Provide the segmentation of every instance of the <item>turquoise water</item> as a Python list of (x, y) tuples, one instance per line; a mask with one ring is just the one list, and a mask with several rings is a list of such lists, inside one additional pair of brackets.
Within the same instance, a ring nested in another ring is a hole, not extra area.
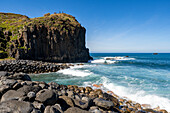
[[(138, 102), (142, 104), (150, 104), (153, 108), (159, 106), (163, 109), (170, 111), (170, 54), (166, 53), (161, 53), (157, 55), (153, 55), (152, 53), (91, 53), (91, 55), (95, 60), (90, 63), (86, 63), (82, 66), (75, 66), (68, 69), (58, 71), (60, 72), (53, 73), (34, 75), (32, 77), (33, 80), (40, 81), (44, 81), (49, 82), (54, 81), (60, 84), (66, 84), (64, 85), (73, 84), (83, 86), (92, 86), (92, 84), (103, 84), (102, 89), (108, 91), (106, 90), (110, 90), (121, 97), (125, 97), (131, 100)], [(123, 59), (113, 60), (116, 62), (107, 62), (103, 59), (106, 57), (114, 57), (117, 56), (130, 56)]]

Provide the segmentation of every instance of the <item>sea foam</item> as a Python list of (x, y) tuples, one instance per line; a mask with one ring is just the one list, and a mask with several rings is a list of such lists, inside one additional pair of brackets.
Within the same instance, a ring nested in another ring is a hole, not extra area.
[(78, 65), (80, 66), (76, 65), (78, 66), (71, 67), (67, 69), (60, 70), (56, 73), (60, 73), (68, 75), (77, 76), (83, 77), (88, 76), (92, 74), (93, 73), (87, 70), (83, 70), (85, 71), (81, 70), (77, 70), (77, 68), (82, 68), (86, 66), (89, 66), (87, 65)]
[(111, 82), (108, 78), (104, 77), (101, 77), (100, 85), (101, 84), (103, 84), (103, 88), (104, 87), (108, 90), (113, 91), (115, 94), (120, 96), (121, 97), (126, 97), (126, 98), (139, 103), (142, 104), (147, 104), (151, 105), (152, 108), (155, 108), (159, 106), (162, 109), (167, 109), (165, 110), (170, 111), (170, 100), (168, 98), (162, 97), (155, 95), (151, 94), (147, 94), (145, 91), (141, 90), (133, 89), (134, 88), (129, 88), (122, 86), (117, 85)]

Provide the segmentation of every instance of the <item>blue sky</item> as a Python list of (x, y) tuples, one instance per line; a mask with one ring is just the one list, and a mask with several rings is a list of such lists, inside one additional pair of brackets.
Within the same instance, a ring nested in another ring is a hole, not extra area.
[(75, 16), (77, 20), (81, 23), (81, 25), (85, 27), (87, 31), (86, 34), (86, 45), (90, 50), (90, 52), (151, 52), (170, 52), (170, 0), (1, 0), (0, 12), (8, 12), (22, 14), (26, 15), (32, 18), (34, 17), (38, 17), (42, 16), (46, 13), (52, 13), (62, 11), (69, 14)]

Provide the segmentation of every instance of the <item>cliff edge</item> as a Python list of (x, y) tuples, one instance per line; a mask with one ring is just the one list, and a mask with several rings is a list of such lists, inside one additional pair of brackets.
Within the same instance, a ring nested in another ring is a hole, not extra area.
[(52, 14), (47, 13), (42, 17), (34, 18), (30, 18), (24, 15), (9, 13), (0, 13), (0, 56), (1, 58), (8, 57), (12, 57), (18, 59), (40, 60), (44, 61), (61, 62), (86, 62), (91, 58), (89, 54), (89, 50), (85, 47), (85, 37), (86, 29), (72, 16), (64, 13)]

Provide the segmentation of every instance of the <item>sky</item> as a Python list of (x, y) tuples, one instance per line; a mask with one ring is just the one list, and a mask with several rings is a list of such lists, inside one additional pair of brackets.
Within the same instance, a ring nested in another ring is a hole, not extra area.
[(86, 28), (86, 45), (92, 53), (148, 53), (153, 52), (170, 53), (170, 0), (1, 0), (0, 5), (1, 3), (0, 12), (7, 12), (21, 14), (26, 15), (31, 18), (40, 17), (47, 13), (52, 13), (62, 11), (65, 13), (75, 16), (78, 21)]

